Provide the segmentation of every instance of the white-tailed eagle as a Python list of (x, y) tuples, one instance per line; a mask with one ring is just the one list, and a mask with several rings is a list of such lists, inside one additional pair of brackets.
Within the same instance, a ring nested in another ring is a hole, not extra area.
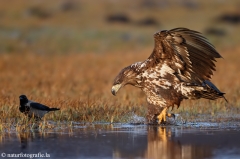
[(152, 53), (149, 58), (144, 61), (138, 62), (135, 63), (122, 69), (115, 79), (111, 90), (113, 95), (116, 95), (120, 88), (128, 84), (132, 85), (141, 89), (146, 94), (149, 105), (147, 118), (149, 122), (151, 121), (158, 120), (158, 123), (166, 122), (166, 116), (171, 116), (171, 114), (167, 114), (167, 109), (176, 105), (179, 107), (182, 100), (185, 99), (195, 99), (204, 98), (212, 100), (219, 98), (225, 98), (223, 93), (210, 81), (212, 75), (215, 70), (215, 66), (216, 58), (221, 58), (221, 55), (217, 52), (212, 44), (199, 32), (185, 28), (176, 28), (171, 30), (166, 30), (160, 31), (154, 34), (155, 45)]

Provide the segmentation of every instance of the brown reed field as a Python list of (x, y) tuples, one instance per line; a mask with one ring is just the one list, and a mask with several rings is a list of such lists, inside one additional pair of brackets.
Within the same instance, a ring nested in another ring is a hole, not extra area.
[[(0, 61), (1, 79), (0, 86), (1, 90), (0, 95), (0, 101), (1, 123), (20, 123), (25, 116), (18, 111), (19, 101), (18, 96), (25, 93), (30, 99), (47, 105), (51, 107), (57, 107), (62, 110), (56, 112), (47, 114), (46, 120), (60, 121), (97, 122), (129, 122), (129, 117), (134, 113), (140, 116), (145, 116), (147, 103), (144, 94), (139, 90), (131, 86), (127, 86), (119, 92), (118, 96), (113, 96), (110, 91), (112, 82), (114, 78), (123, 67), (136, 61), (143, 60), (147, 58), (151, 49), (147, 49), (137, 53), (124, 53), (124, 59), (122, 53), (117, 52), (98, 55), (94, 53), (84, 54), (74, 54), (60, 55), (44, 56), (33, 54), (6, 54), (0, 55)], [(178, 113), (187, 121), (224, 121), (239, 120), (240, 104), (240, 86), (239, 77), (240, 77), (238, 57), (240, 56), (240, 48), (229, 49), (223, 50), (219, 50), (225, 59), (218, 59), (217, 66), (217, 70), (214, 75), (212, 81), (225, 93), (229, 103), (227, 103), (222, 99), (211, 101), (202, 99), (195, 101), (184, 101), (179, 109), (174, 109), (173, 112)]]
[[(34, 127), (34, 121), (30, 121), (19, 112), (19, 95), (24, 94), (30, 99), (52, 107), (59, 107), (60, 111), (52, 112), (46, 115), (40, 127), (44, 129), (47, 121), (53, 121), (57, 123), (67, 122), (67, 125), (72, 125), (72, 121), (83, 122), (131, 122), (132, 113), (144, 117), (146, 114), (146, 98), (142, 91), (129, 85), (120, 91), (116, 97), (111, 94), (111, 88), (114, 78), (122, 68), (135, 62), (145, 60), (151, 53), (153, 46), (153, 33), (159, 30), (177, 27), (185, 27), (202, 32), (216, 48), (223, 57), (216, 62), (217, 70), (214, 74), (212, 81), (220, 90), (226, 93), (227, 103), (222, 99), (211, 101), (203, 99), (195, 101), (189, 100), (182, 103), (179, 109), (175, 108), (172, 112), (180, 115), (184, 121), (209, 121), (218, 122), (239, 120), (240, 106), (240, 65), (239, 60), (240, 54), (239, 37), (240, 29), (239, 24), (229, 24), (216, 21), (219, 16), (226, 13), (235, 13), (239, 4), (238, 0), (230, 3), (216, 3), (205, 1), (194, 4), (177, 4), (172, 1), (161, 3), (155, 0), (145, 4), (146, 1), (140, 0), (135, 3), (128, 1), (114, 1), (107, 0), (92, 2), (86, 0), (78, 1), (51, 1), (45, 2), (13, 0), (14, 5), (10, 5), (5, 1), (0, 2), (0, 96), (0, 132), (13, 129), (22, 130)], [(124, 23), (111, 23), (106, 20), (108, 15), (122, 14), (131, 19)], [(155, 19), (157, 23), (151, 26), (139, 25), (142, 19), (150, 18)], [(221, 31), (219, 35), (208, 34), (206, 28), (213, 28)], [(124, 12), (119, 8), (125, 8)]]

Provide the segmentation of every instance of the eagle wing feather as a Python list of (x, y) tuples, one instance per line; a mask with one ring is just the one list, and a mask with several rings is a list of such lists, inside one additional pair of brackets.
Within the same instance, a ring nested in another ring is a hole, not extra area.
[(204, 37), (199, 32), (192, 30), (184, 28), (178, 28), (167, 31), (161, 31), (154, 34), (155, 38), (155, 46), (153, 52), (148, 58), (155, 62), (152, 64), (158, 64), (161, 60), (161, 62), (165, 61), (169, 61), (169, 66), (174, 70), (176, 75), (181, 81), (199, 84), (206, 80), (209, 80), (213, 74), (213, 71), (215, 71), (215, 66), (214, 62), (216, 61), (215, 58), (220, 58), (221, 56), (215, 49), (213, 45)]

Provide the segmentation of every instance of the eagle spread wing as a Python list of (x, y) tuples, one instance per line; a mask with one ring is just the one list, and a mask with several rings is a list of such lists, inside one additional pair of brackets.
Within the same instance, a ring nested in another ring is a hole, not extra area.
[(160, 31), (154, 34), (155, 46), (152, 53), (147, 60), (135, 63), (122, 69), (114, 81), (112, 89), (112, 94), (115, 95), (122, 86), (129, 84), (141, 88), (147, 96), (148, 103), (153, 106), (149, 112), (155, 114), (161, 112), (162, 108), (173, 107), (175, 104), (179, 106), (181, 101), (184, 99), (195, 99), (204, 98), (213, 100), (219, 98), (224, 98), (223, 93), (212, 83), (209, 81), (215, 70), (215, 65), (214, 63), (216, 58), (220, 58), (221, 56), (215, 49), (213, 45), (204, 37), (199, 32), (185, 28), (174, 28), (176, 29)]
[(208, 42), (206, 38), (202, 36), (199, 32), (191, 30), (184, 28), (177, 28), (167, 31), (161, 31), (154, 34), (155, 42), (155, 46), (153, 52), (149, 58), (157, 64), (159, 62), (167, 61), (170, 68), (174, 70), (175, 75), (182, 81), (191, 83), (202, 84), (202, 82), (211, 78), (211, 76), (215, 70), (215, 63), (214, 65), (215, 58), (220, 58), (221, 56), (215, 49), (213, 45)]

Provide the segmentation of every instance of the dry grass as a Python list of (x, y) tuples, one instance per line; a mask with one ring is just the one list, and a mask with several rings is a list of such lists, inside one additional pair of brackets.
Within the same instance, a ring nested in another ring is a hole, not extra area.
[(126, 121), (127, 117), (126, 116), (134, 111), (138, 114), (142, 116), (144, 115), (144, 110), (138, 110), (141, 99), (124, 93), (117, 98), (111, 95), (111, 85), (114, 77), (122, 67), (131, 61), (130, 59), (134, 57), (133, 54), (126, 54), (124, 62), (120, 57), (123, 56), (119, 53), (113, 54), (99, 55), (89, 53), (91, 54), (52, 55), (54, 56), (41, 56), (34, 54), (18, 54), (20, 55), (6, 54), (1, 55), (0, 69), (1, 73), (0, 86), (0, 99), (1, 123), (17, 123), (21, 121), (24, 115), (18, 111), (19, 100), (18, 98), (20, 94), (26, 94), (31, 99), (47, 105), (51, 107), (58, 107), (62, 110), (55, 113), (49, 113), (45, 118), (57, 121), (78, 121), (93, 122), (98, 121), (111, 122)]
[[(31, 99), (45, 104), (51, 107), (58, 107), (62, 109), (56, 112), (47, 114), (45, 120), (52, 120), (57, 122), (62, 121), (68, 121), (93, 122), (97, 121), (108, 122), (126, 122), (130, 114), (133, 112), (143, 117), (146, 112), (146, 102), (145, 95), (139, 90), (131, 86), (127, 86), (119, 92), (118, 96), (113, 96), (110, 91), (113, 79), (122, 68), (136, 61), (143, 60), (147, 58), (151, 49), (147, 49), (137, 53), (128, 53), (96, 54), (92, 53), (86, 54), (76, 54), (62, 55), (42, 56), (34, 54), (4, 54), (0, 55), (0, 70), (1, 74), (0, 85), (0, 100), (1, 124), (0, 129), (3, 130), (3, 124), (15, 124), (21, 123), (25, 120), (23, 115), (18, 110), (19, 102), (18, 98), (20, 94), (26, 94)], [(217, 65), (217, 71), (214, 76), (212, 81), (224, 92), (226, 92), (226, 98), (230, 101), (227, 103), (222, 99), (215, 101), (204, 100), (192, 101), (184, 101), (179, 109), (172, 111), (182, 115), (186, 121), (205, 120), (217, 121), (230, 120), (237, 120), (240, 109), (240, 98), (239, 63), (237, 59), (240, 55), (240, 48), (219, 50), (225, 59), (219, 59)]]

